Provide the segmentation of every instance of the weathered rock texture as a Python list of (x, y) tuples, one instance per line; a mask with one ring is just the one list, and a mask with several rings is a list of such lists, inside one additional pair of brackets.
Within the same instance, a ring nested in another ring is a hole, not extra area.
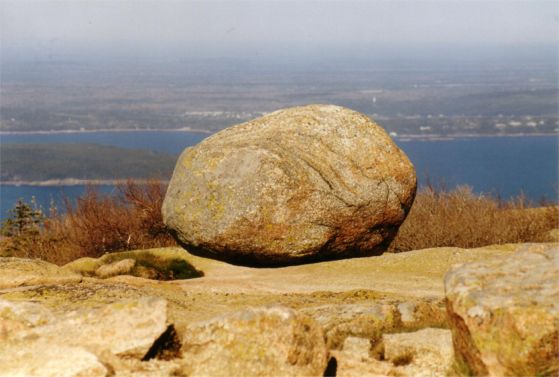
[(451, 331), (444, 329), (427, 328), (415, 332), (407, 333), (387, 334), (383, 335), (384, 359), (396, 366), (400, 366), (405, 375), (414, 376), (445, 376), (449, 371), (454, 360), (454, 354), (452, 342)]
[(194, 147), (186, 149), (179, 158), (162, 209), (165, 223), (175, 232), (179, 240), (191, 250), (215, 258), (242, 264), (278, 264), (379, 254), (395, 235), (399, 226), (405, 218), (415, 196), (416, 178), (413, 165), (382, 128), (360, 113), (332, 105), (311, 105), (281, 110), (252, 121), (223, 130)]
[(25, 303), (12, 303), (0, 299), (0, 327), (3, 331), (0, 335), (0, 340), (24, 341), (41, 338), (45, 343), (72, 346), (83, 346), (93, 350), (102, 351), (106, 350), (116, 355), (131, 356), (142, 359), (148, 352), (154, 343), (168, 329), (167, 316), (167, 304), (165, 300), (151, 297), (134, 300), (122, 300), (99, 308), (71, 311), (60, 316), (55, 316), (45, 308), (37, 304)]
[(13, 377), (19, 376), (32, 377), (102, 377), (109, 375), (107, 369), (94, 354), (81, 347), (75, 347), (49, 343), (44, 341), (31, 341), (19, 344), (7, 346), (0, 346), (0, 376)]
[(96, 270), (95, 273), (98, 277), (102, 278), (106, 278), (119, 275), (123, 275), (130, 274), (135, 266), (136, 262), (134, 259), (129, 258), (114, 262), (109, 264), (103, 265)]
[(453, 270), (447, 274), (445, 281), (448, 315), (453, 334), (454, 347), (458, 355), (475, 375), (510, 376), (547, 375), (555, 377), (559, 372), (559, 248), (534, 245), (512, 255), (464, 265)]
[(374, 377), (387, 376), (416, 377), (423, 376), (427, 377), (444, 376), (448, 375), (451, 371), (453, 360), (453, 350), (450, 330), (427, 328), (414, 332), (384, 334), (373, 350), (371, 346), (374, 342), (367, 338), (348, 337), (344, 343), (342, 350), (336, 350), (330, 353), (336, 360), (337, 368), (336, 377)]
[[(332, 304), (301, 309), (301, 312), (308, 315), (317, 321), (323, 328), (328, 349), (339, 349), (344, 343), (346, 339), (352, 337), (365, 338), (373, 342), (379, 341), (383, 333), (406, 329), (407, 330), (431, 326), (446, 326), (446, 316), (444, 312), (444, 306), (434, 300), (425, 299), (419, 302), (411, 300), (405, 301), (392, 300), (372, 300), (368, 303), (342, 304)], [(402, 307), (410, 307), (414, 309), (402, 312)]]
[[(152, 297), (133, 300), (120, 300), (111, 304), (90, 308), (82, 301), (83, 308), (57, 314), (41, 304), (25, 302), (13, 302), (0, 299), (0, 376), (106, 376), (111, 371), (118, 371), (117, 375), (149, 375), (140, 371), (150, 370), (154, 363), (160, 371), (154, 375), (175, 375), (173, 371), (180, 368), (180, 363), (164, 363), (157, 361), (140, 363), (144, 360), (148, 360), (167, 355), (177, 355), (180, 343), (171, 325), (167, 323), (167, 300)], [(168, 374), (160, 372), (170, 370)]]
[(82, 280), (82, 276), (67, 270), (62, 269), (55, 265), (41, 260), (10, 257), (0, 257), (0, 289), (17, 286), (27, 286), (32, 285), (71, 282), (78, 282)]
[(213, 319), (207, 322), (190, 325), (185, 334), (183, 348), (183, 357), (188, 366), (184, 368), (189, 376), (268, 376), (272, 375), (283, 376), (322, 376), (326, 367), (328, 353), (320, 326), (310, 318), (287, 308), (279, 307), (252, 308)]
[[(178, 247), (116, 253), (96, 259), (84, 258), (62, 267), (42, 263), (33, 285), (22, 285), (19, 279), (5, 280), (0, 292), (0, 375), (56, 375), (175, 376), (205, 373), (213, 362), (223, 363), (223, 370), (233, 370), (243, 363), (245, 371), (236, 374), (244, 375), (265, 369), (262, 360), (270, 365), (267, 375), (283, 374), (322, 375), (312, 355), (323, 355), (325, 347), (338, 363), (331, 361), (325, 375), (352, 376), (392, 375), (397, 376), (438, 375), (447, 368), (448, 353), (442, 347), (429, 352), (424, 343), (429, 339), (440, 345), (449, 344), (445, 331), (409, 333), (429, 327), (447, 327), (443, 276), (453, 264), (488, 260), (496, 256), (508, 257), (526, 245), (501, 245), (477, 249), (441, 248), (276, 268), (255, 268), (235, 265), (193, 255)], [(148, 261), (154, 270), (167, 271), (171, 261), (182, 261), (205, 274), (200, 278), (172, 281), (161, 281), (126, 275), (100, 279), (96, 272), (101, 266), (127, 259), (136, 260), (135, 269)], [(27, 276), (33, 261), (0, 259), (0, 275)], [(228, 348), (218, 359), (202, 357), (211, 349)], [(205, 335), (214, 340), (195, 349), (187, 348)], [(426, 362), (438, 354), (443, 355), (442, 362)], [(287, 349), (302, 351), (286, 359)], [(541, 244), (542, 248), (554, 248), (557, 244)], [(247, 352), (244, 358), (227, 356)], [(251, 357), (246, 347), (260, 356)], [(277, 312), (270, 305), (285, 307)], [(284, 321), (280, 313), (290, 313)], [(307, 366), (301, 361), (310, 356)], [(59, 353), (64, 353), (64, 357), (54, 358)], [(274, 343), (279, 347), (263, 347)], [(404, 332), (410, 335), (389, 335)], [(315, 339), (316, 331), (323, 334)]]

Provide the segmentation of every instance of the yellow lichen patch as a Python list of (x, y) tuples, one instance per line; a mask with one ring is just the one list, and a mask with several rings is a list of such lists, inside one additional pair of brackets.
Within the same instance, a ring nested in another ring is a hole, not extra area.
[(106, 254), (99, 258), (82, 258), (72, 262), (62, 267), (63, 269), (89, 277), (103, 277), (98, 274), (99, 269), (104, 266), (128, 259), (135, 261), (135, 265), (131, 270), (125, 273), (129, 275), (151, 279), (162, 280), (187, 279), (202, 276), (203, 272), (199, 271), (190, 263), (186, 257), (187, 253), (177, 248), (171, 251), (163, 252), (159, 249), (119, 252)]

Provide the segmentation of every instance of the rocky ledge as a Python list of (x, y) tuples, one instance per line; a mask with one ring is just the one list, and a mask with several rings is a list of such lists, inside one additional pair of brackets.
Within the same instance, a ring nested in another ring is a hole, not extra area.
[(524, 247), (509, 258), (495, 259), (468, 264), (454, 269), (446, 275), (446, 293), (449, 318), (449, 323), (454, 333), (454, 344), (459, 360), (470, 367), (472, 372), (477, 375), (511, 376), (515, 375), (530, 376), (559, 376), (559, 249), (541, 246)]
[[(263, 376), (368, 376), (391, 375), (405, 376), (482, 375), (556, 375), (559, 369), (556, 359), (559, 244), (506, 245), (475, 249), (443, 248), (278, 268), (249, 268), (195, 256), (179, 248), (156, 249), (116, 254), (98, 259), (82, 259), (61, 267), (34, 260), (2, 258), (0, 264), (0, 375), (53, 376), (220, 376), (240, 375)], [(154, 280), (178, 264), (191, 266), (197, 277), (184, 280)], [(145, 259), (160, 265), (159, 275), (133, 266), (143, 266)]]

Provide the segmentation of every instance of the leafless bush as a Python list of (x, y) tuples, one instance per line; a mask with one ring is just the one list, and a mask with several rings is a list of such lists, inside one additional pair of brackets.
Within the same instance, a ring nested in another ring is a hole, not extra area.
[[(168, 246), (176, 244), (163, 223), (160, 211), (167, 187), (159, 181), (153, 180), (145, 185), (130, 181), (118, 185), (118, 195), (102, 195), (92, 186), (74, 204), (66, 197), (64, 214), (53, 212), (45, 219), (41, 230), (18, 237), (5, 237), (0, 243), (2, 247), (0, 254), (43, 259), (60, 265), (84, 256), (97, 257), (108, 252)], [(559, 227), (559, 211), (557, 206), (546, 205), (535, 207), (522, 196), (506, 202), (492, 197), (474, 194), (469, 187), (459, 187), (452, 191), (437, 189), (430, 186), (418, 193), (408, 217), (401, 227), (398, 234), (387, 251), (398, 252), (425, 248), (449, 246), (471, 248), (495, 244), (546, 241), (546, 232)]]
[(447, 246), (469, 248), (479, 247), (494, 244), (546, 241), (546, 232), (558, 227), (559, 213), (557, 206), (545, 205), (536, 208), (521, 195), (509, 201), (505, 201), (489, 196), (474, 194), (468, 186), (457, 187), (454, 191), (439, 190), (430, 186), (419, 192), (407, 218), (400, 228), (396, 237), (390, 246), (388, 251), (399, 252), (426, 248)]

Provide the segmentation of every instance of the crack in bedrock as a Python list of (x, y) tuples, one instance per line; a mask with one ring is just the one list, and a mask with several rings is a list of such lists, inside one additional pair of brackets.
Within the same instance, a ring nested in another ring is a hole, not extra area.
[(322, 181), (324, 181), (329, 188), (330, 190), (329, 194), (333, 196), (339, 200), (343, 203), (348, 207), (353, 207), (356, 205), (354, 204), (349, 202), (342, 197), (338, 194), (337, 195), (336, 190), (333, 185), (330, 181), (320, 170), (307, 160), (305, 158), (299, 157), (300, 161), (301, 161), (312, 170), (318, 174)]

